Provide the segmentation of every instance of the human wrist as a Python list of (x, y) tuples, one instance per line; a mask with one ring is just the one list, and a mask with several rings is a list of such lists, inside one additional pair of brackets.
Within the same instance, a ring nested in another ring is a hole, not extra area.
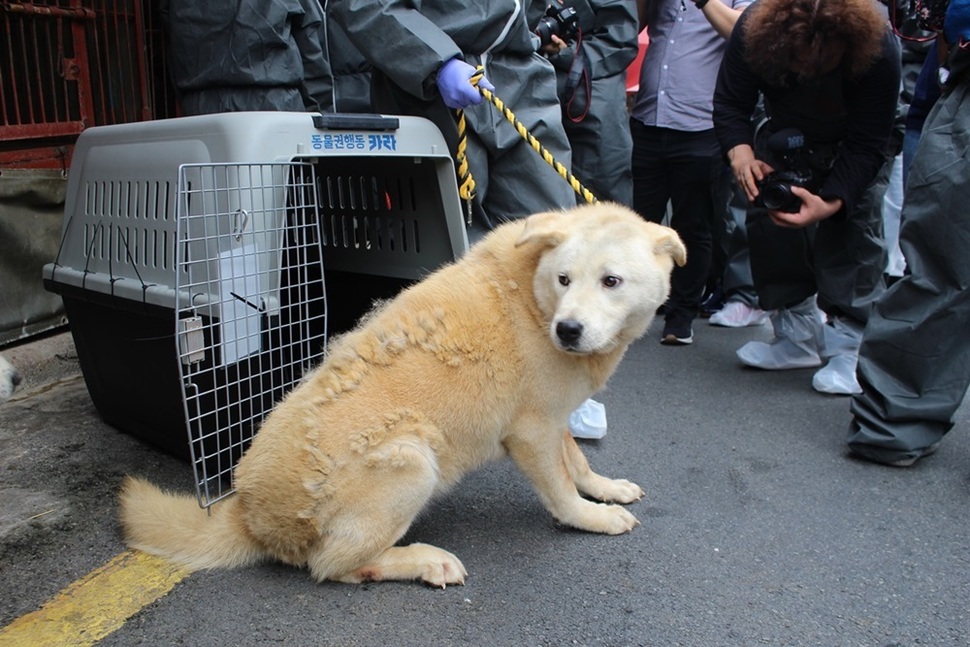
[(845, 203), (842, 198), (835, 197), (833, 198), (823, 199), (826, 206), (826, 217), (833, 217), (840, 213), (843, 209)]
[(693, 0), (695, 7), (702, 10), (704, 7), (709, 1), (710, 0)]

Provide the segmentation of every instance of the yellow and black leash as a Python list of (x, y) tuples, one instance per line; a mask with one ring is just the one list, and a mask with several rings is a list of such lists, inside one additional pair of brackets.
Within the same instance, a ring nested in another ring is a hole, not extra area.
[[(595, 196), (561, 163), (541, 144), (516, 117), (503, 101), (487, 89), (479, 85), (479, 81), (484, 75), (484, 68), (480, 65), (470, 80), (483, 96), (490, 103), (509, 121), (522, 138), (526, 140), (529, 144), (587, 203), (591, 204), (597, 201)], [(456, 155), (460, 197), (468, 204), (468, 220), (470, 225), (471, 213), (471, 203), (475, 196), (475, 182), (469, 166), (466, 153), (467, 147), (467, 128), (463, 109), (456, 109), (456, 116), (458, 131), (458, 141)]]
[(472, 205), (475, 195), (476, 184), (469, 167), (466, 151), (467, 147), (467, 131), (464, 110), (459, 108), (456, 112), (456, 116), (458, 132), (458, 139), (456, 155), (458, 180), (459, 180), (459, 197), (465, 201), (467, 209), (466, 218), (466, 224), (470, 226), (472, 222)]

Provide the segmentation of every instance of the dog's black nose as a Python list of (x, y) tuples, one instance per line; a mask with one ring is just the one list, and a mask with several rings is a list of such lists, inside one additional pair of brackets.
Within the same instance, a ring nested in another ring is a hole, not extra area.
[(574, 320), (564, 320), (557, 323), (556, 328), (556, 335), (565, 345), (569, 346), (575, 344), (580, 338), (583, 332), (583, 324)]
[(22, 375), (19, 371), (15, 370), (11, 378), (11, 381), (14, 386), (20, 385), (23, 379)]

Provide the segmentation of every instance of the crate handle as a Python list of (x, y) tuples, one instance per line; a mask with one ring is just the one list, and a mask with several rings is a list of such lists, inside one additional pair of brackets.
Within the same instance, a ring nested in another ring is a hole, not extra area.
[(352, 114), (329, 113), (325, 114), (313, 114), (312, 119), (314, 128), (324, 130), (350, 130), (381, 131), (398, 130), (400, 126), (400, 120), (396, 117), (390, 117), (378, 114)]

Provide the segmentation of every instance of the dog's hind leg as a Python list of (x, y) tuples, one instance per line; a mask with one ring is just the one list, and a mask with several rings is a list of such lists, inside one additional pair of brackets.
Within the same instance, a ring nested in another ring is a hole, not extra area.
[(395, 546), (435, 492), (439, 479), (435, 455), (425, 438), (414, 435), (393, 434), (393, 438), (379, 441), (365, 448), (360, 468), (352, 478), (353, 486), (340, 510), (323, 521), (324, 531), (315, 550), (309, 556), (307, 562), (312, 574), (318, 581), (331, 580), (352, 583), (387, 580), (421, 580), (430, 585), (444, 588), (447, 584), (462, 584), (467, 574), (461, 562), (449, 552), (426, 544)]
[(335, 579), (345, 582), (356, 583), (367, 581), (400, 580), (420, 580), (432, 586), (443, 588), (448, 584), (463, 584), (468, 572), (455, 555), (434, 546), (420, 543), (416, 543), (405, 546), (395, 546), (387, 549), (366, 565)]
[(585, 456), (568, 429), (563, 435), (563, 455), (569, 473), (580, 492), (596, 500), (607, 502), (629, 503), (639, 500), (644, 494), (643, 490), (636, 484), (624, 479), (611, 479), (598, 474), (592, 471)]

